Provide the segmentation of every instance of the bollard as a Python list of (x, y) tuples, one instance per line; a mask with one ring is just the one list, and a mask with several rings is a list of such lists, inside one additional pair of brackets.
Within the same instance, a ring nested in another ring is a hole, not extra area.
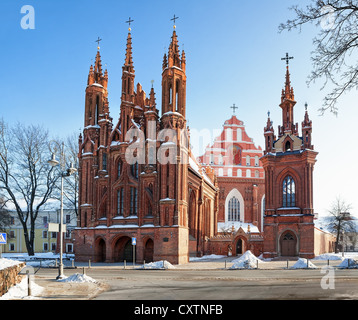
[(327, 259), (327, 264), (329, 267), (329, 259)]
[(307, 268), (309, 268), (309, 259), (307, 259)]
[(289, 267), (289, 260), (287, 260), (287, 270)]
[(259, 261), (257, 259), (257, 270), (258, 268)]
[(87, 274), (85, 272), (85, 267), (83, 267), (83, 275)]
[(143, 269), (145, 269), (145, 260), (143, 260)]
[(91, 268), (91, 260), (89, 260), (88, 263), (88, 268)]
[(124, 260), (124, 269), (126, 269), (126, 260)]
[(164, 259), (163, 262), (163, 269), (165, 269)]
[(227, 267), (227, 261), (225, 259), (225, 270)]
[(27, 277), (28, 287), (28, 296), (31, 296), (31, 284), (29, 270), (26, 270)]
[(74, 263), (74, 259), (72, 259), (72, 268), (76, 267), (75, 266)]

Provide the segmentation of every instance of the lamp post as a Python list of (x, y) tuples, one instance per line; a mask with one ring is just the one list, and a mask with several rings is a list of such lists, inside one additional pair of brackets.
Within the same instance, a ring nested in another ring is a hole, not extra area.
[[(56, 279), (62, 279), (65, 277), (63, 273), (63, 231), (62, 233), (63, 227), (63, 190), (64, 178), (70, 176), (75, 173), (77, 169), (73, 167), (73, 163), (70, 164), (70, 169), (69, 167), (66, 171), (62, 171), (64, 165), (63, 165), (65, 157), (64, 152), (64, 145), (62, 142), (61, 155), (61, 174), (60, 172), (61, 180), (61, 187), (60, 208), (60, 221), (59, 225), (60, 241), (60, 258), (59, 273)], [(53, 151), (52, 154), (52, 158), (47, 162), (53, 167), (55, 167), (60, 164), (60, 162), (56, 160), (56, 148), (54, 153)]]

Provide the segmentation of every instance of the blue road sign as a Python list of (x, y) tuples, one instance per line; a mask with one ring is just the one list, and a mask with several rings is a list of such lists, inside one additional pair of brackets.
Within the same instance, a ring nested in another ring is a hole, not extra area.
[(7, 234), (5, 233), (0, 233), (0, 244), (6, 244), (7, 242)]
[(134, 237), (132, 237), (132, 244), (133, 246), (136, 245), (136, 238)]

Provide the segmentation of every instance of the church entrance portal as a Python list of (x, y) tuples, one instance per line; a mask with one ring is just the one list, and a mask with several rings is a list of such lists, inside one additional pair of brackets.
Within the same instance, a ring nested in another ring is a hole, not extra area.
[(281, 256), (296, 256), (296, 242), (297, 244), (296, 238), (291, 232), (287, 232), (283, 234), (281, 238)]
[(105, 262), (106, 258), (106, 246), (105, 242), (101, 237), (96, 243), (95, 261), (96, 262)]
[(144, 258), (145, 262), (153, 262), (154, 247), (154, 243), (152, 239), (148, 239), (145, 245)]
[(236, 249), (236, 254), (238, 255), (243, 253), (243, 243), (242, 239), (238, 239)]
[(125, 260), (128, 262), (133, 260), (133, 248), (131, 242), (131, 238), (125, 236), (120, 238), (116, 241), (116, 242), (114, 246), (114, 261), (117, 262), (122, 262)]

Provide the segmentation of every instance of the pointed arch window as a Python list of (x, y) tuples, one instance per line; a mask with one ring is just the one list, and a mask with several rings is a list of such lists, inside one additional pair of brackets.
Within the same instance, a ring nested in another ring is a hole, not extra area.
[(228, 221), (240, 221), (240, 203), (238, 199), (234, 196), (229, 200), (228, 207)]
[(282, 206), (285, 207), (295, 207), (296, 205), (295, 185), (295, 182), (292, 176), (288, 176), (284, 179), (283, 184), (283, 201)]
[(123, 187), (119, 189), (118, 188), (117, 195), (117, 215), (119, 216), (123, 216), (124, 208), (124, 189)]
[(120, 159), (117, 164), (117, 179), (119, 179), (121, 175), (122, 163)]
[(134, 178), (138, 179), (138, 162), (135, 162), (137, 163), (131, 165), (131, 174)]
[(130, 213), (131, 217), (132, 215), (136, 216), (137, 214), (137, 188), (131, 187), (130, 190)]

